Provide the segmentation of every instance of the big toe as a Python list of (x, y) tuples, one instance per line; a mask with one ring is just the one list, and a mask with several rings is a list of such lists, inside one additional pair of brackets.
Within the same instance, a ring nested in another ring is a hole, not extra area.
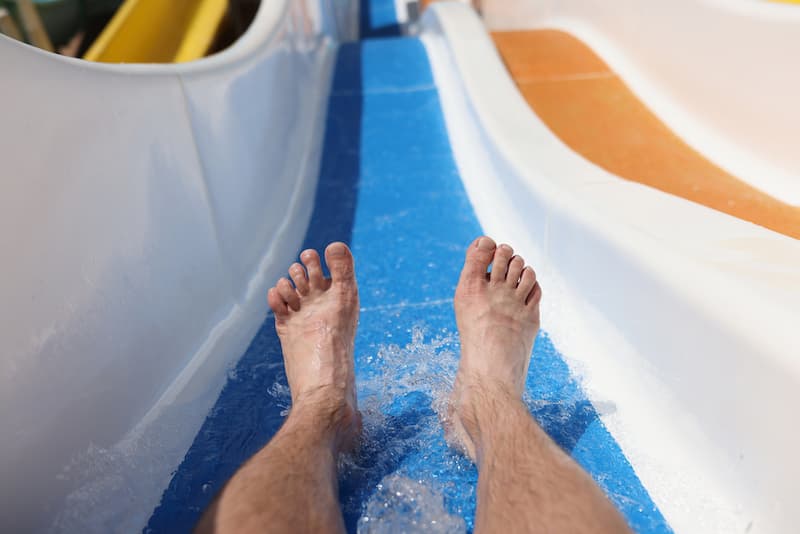
[(334, 284), (341, 283), (347, 284), (355, 282), (354, 261), (352, 254), (347, 246), (341, 242), (335, 242), (328, 245), (325, 251), (325, 259)]
[(462, 270), (461, 277), (462, 282), (473, 280), (485, 281), (488, 268), (493, 259), (496, 248), (495, 242), (490, 238), (486, 236), (481, 236), (472, 243), (467, 250), (464, 266)]

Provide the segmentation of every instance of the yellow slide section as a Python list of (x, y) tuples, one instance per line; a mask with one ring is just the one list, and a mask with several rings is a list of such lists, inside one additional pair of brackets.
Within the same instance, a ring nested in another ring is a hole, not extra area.
[(227, 0), (126, 0), (119, 9), (108, 25), (84, 56), (86, 60), (111, 63), (173, 63), (190, 61), (203, 57), (211, 46), (227, 10)]

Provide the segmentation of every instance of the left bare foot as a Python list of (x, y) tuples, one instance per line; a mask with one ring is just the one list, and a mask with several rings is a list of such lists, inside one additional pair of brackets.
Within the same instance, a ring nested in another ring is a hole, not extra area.
[(318, 253), (311, 249), (303, 251), (300, 257), (303, 265), (296, 263), (291, 266), (289, 272), (294, 284), (284, 277), (268, 293), (268, 302), (275, 316), (276, 330), (281, 342), (288, 381), (292, 396), (292, 411), (301, 410), (314, 412), (315, 416), (327, 419), (321, 424), (330, 424), (342, 446), (347, 447), (352, 444), (360, 431), (360, 421), (355, 392), (354, 353), (354, 339), (358, 322), (359, 300), (352, 253), (344, 243), (337, 242), (329, 245), (324, 254), (332, 278), (325, 278)]

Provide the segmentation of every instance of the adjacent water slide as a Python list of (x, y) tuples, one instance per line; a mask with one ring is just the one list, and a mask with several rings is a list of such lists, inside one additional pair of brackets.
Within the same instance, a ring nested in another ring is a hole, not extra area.
[(181, 63), (201, 58), (208, 53), (223, 21), (230, 2), (226, 0), (182, 0), (167, 2), (156, 0), (126, 0), (119, 8), (104, 30), (87, 51), (84, 58), (91, 61), (113, 63)]
[[(574, 135), (582, 114), (554, 117), (542, 101), (542, 78), (523, 80), (524, 66), (467, 4), (433, 4), (417, 24), (408, 24), (402, 1), (283, 0), (263, 3), (250, 29), (233, 47), (207, 59), (179, 65), (101, 65), (48, 54), (0, 37), (1, 101), (6, 103), (0, 128), (0, 242), (6, 253), (0, 316), (0, 423), (5, 432), (0, 448), (0, 523), (5, 531), (187, 531), (228, 476), (277, 430), (288, 404), (279, 346), (263, 295), (302, 249), (340, 238), (352, 244), (363, 306), (356, 345), (359, 396), (366, 429), (363, 450), (343, 464), (340, 490), (349, 531), (413, 528), (471, 529), (476, 471), (444, 444), (437, 416), (458, 358), (451, 299), (463, 248), (481, 231), (510, 242), (538, 270), (544, 289), (543, 329), (534, 350), (526, 401), (545, 429), (589, 471), (638, 532), (790, 532), (800, 470), (794, 458), (800, 443), (794, 412), (800, 398), (800, 249), (791, 221), (783, 230), (636, 178), (636, 166), (592, 159), (593, 147)], [(643, 2), (612, 13), (591, 2), (483, 1), (484, 22), (493, 30), (566, 29), (589, 44), (609, 66), (599, 79), (622, 79), (677, 141), (712, 167), (792, 210), (797, 207), (800, 170), (791, 132), (797, 121), (798, 74), (789, 67), (799, 50), (800, 13), (792, 6), (742, 1)], [(578, 68), (544, 76), (556, 84), (598, 72)], [(618, 133), (628, 123), (614, 118), (597, 135)], [(704, 37), (714, 19), (716, 39)]]
[[(790, 100), (800, 87), (800, 74), (789, 66), (798, 46), (797, 28), (800, 12), (793, 6), (748, 1), (722, 2), (687, 0), (663, 6), (627, 1), (607, 10), (585, 1), (550, 2), (515, 0), (506, 2), (487, 0), (481, 6), (499, 50), (524, 96), (544, 121), (567, 145), (612, 173), (681, 196), (794, 237), (800, 237), (800, 164), (794, 138), (800, 111)], [(578, 39), (588, 43), (600, 57)]]

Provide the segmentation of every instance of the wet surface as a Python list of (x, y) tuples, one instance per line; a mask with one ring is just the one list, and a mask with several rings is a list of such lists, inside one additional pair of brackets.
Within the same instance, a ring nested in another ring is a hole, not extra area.
[[(313, 221), (303, 247), (321, 248), (333, 239), (347, 241), (355, 254), (362, 309), (356, 343), (357, 388), (366, 428), (360, 452), (341, 461), (340, 482), (342, 508), (349, 531), (431, 530), (433, 520), (443, 533), (472, 530), (477, 472), (472, 463), (446, 446), (439, 416), (457, 366), (458, 343), (452, 301), (464, 249), (482, 231), (458, 175), (423, 44), (409, 37), (351, 43), (341, 48), (329, 109), (323, 159)], [(237, 468), (277, 431), (290, 404), (279, 344), (270, 316), (237, 366), (149, 522), (148, 532), (189, 532), (203, 510)], [(588, 469), (639, 532), (667, 532), (671, 531), (546, 334), (539, 334), (525, 397), (533, 413), (552, 437)]]

